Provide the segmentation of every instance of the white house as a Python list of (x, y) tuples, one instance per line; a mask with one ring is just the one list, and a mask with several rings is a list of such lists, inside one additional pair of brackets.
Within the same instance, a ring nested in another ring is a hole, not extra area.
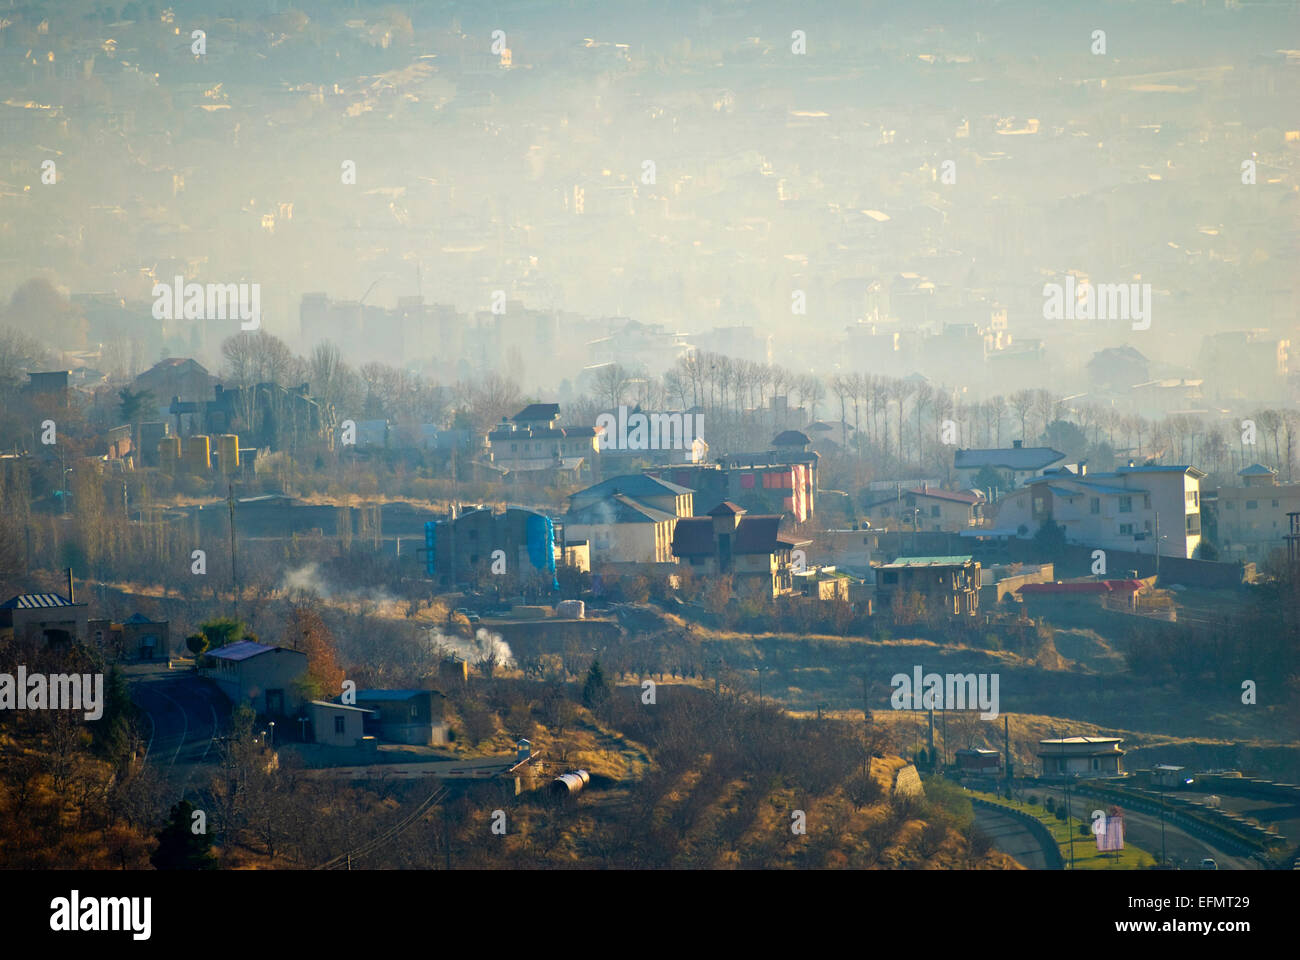
[(311, 723), (315, 743), (333, 746), (352, 747), (365, 737), (365, 720), (373, 711), (349, 705), (313, 700), (306, 705), (306, 711)]
[(1043, 776), (1049, 778), (1077, 777), (1081, 778), (1119, 776), (1123, 774), (1122, 759), (1125, 753), (1120, 747), (1122, 738), (1080, 736), (1041, 740), (1037, 755), (1042, 765)]
[(1065, 454), (1050, 447), (1023, 447), (1021, 440), (1014, 440), (1012, 448), (972, 449), (958, 449), (954, 455), (954, 467), (963, 487), (973, 487), (980, 472), (987, 467), (1002, 476), (1008, 488), (1016, 487), (1064, 462)]
[(1154, 554), (1158, 541), (1161, 556), (1192, 558), (1201, 540), (1200, 507), (1200, 481), (1206, 474), (1191, 466), (1129, 466), (1110, 472), (1092, 474), (1059, 469), (1028, 481), (1024, 487), (1006, 495), (995, 505), (992, 525), (997, 531), (1030, 539), (1048, 518), (1065, 528), (1066, 541), (1106, 549)]

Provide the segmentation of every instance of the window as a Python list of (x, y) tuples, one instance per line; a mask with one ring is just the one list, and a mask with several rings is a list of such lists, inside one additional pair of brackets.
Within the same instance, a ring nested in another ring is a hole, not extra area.
[(1146, 520), (1144, 524), (1144, 529), (1147, 534), (1152, 534), (1152, 521)]
[(1279, 500), (1275, 499), (1273, 499), (1271, 503), (1271, 507), (1275, 508), (1279, 507)]
[(1151, 498), (1149, 493), (1144, 493), (1144, 510), (1151, 510)]
[(1094, 515), (1100, 514), (1100, 497), (1092, 497), (1090, 500), (1090, 513)]
[(1258, 501), (1248, 500), (1245, 504), (1245, 509), (1249, 510), (1253, 510), (1258, 509)]
[(1186, 504), (1191, 507), (1199, 507), (1199, 493), (1195, 490), (1190, 490), (1185, 493)]
[(931, 509), (931, 517), (934, 518), (940, 517), (940, 506), (933, 506)]
[(1124, 536), (1133, 535), (1134, 525), (1130, 523), (1128, 524), (1119, 524), (1119, 535)]
[(1131, 513), (1133, 509), (1133, 500), (1132, 496), (1121, 496), (1119, 499), (1119, 513)]
[(1186, 533), (1190, 536), (1200, 534), (1200, 514), (1188, 514), (1186, 517)]
[(345, 719), (343, 716), (339, 715), (334, 717), (334, 732), (341, 735), (345, 733)]

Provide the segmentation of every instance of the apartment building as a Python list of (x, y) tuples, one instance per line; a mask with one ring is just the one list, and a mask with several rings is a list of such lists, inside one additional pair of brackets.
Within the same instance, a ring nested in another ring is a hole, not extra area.
[(1217, 544), (1222, 560), (1264, 561), (1272, 552), (1286, 549), (1286, 537), (1289, 532), (1288, 512), (1300, 512), (1300, 484), (1279, 484), (1275, 470), (1256, 463), (1237, 472), (1242, 481), (1240, 486), (1219, 488), (1217, 492)]
[(1081, 465), (1078, 473), (1064, 468), (1030, 480), (1025, 486), (1004, 496), (993, 508), (992, 531), (1030, 539), (1048, 519), (1065, 528), (1066, 541), (1094, 547), (1148, 553), (1158, 552), (1163, 556), (1192, 558), (1201, 542), (1200, 481), (1206, 474), (1190, 465), (1138, 466), (1130, 465), (1111, 472), (1091, 474)]

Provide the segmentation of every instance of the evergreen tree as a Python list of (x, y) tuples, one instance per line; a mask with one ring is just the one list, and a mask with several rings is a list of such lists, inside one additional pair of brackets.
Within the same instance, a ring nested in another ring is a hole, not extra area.
[(131, 699), (124, 675), (115, 665), (110, 670), (106, 679), (102, 717), (91, 723), (94, 748), (104, 756), (116, 762), (124, 761), (130, 749), (132, 736), (138, 713), (137, 709)]
[(157, 870), (214, 870), (220, 868), (211, 850), (211, 840), (206, 832), (195, 833), (193, 827), (194, 806), (183, 799), (172, 808), (170, 820), (158, 834), (159, 845), (151, 856), (151, 862)]
[(594, 710), (601, 706), (608, 701), (611, 693), (610, 688), (603, 674), (598, 660), (594, 660), (587, 675), (583, 690), (583, 703), (589, 710)]
[(226, 646), (244, 639), (253, 639), (245, 633), (245, 624), (233, 618), (216, 618), (199, 624), (199, 632), (209, 640), (209, 649), (214, 649)]

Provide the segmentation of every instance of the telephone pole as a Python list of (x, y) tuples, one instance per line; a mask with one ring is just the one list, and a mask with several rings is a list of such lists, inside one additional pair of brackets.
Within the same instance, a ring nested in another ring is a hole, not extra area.
[(234, 618), (238, 620), (239, 587), (237, 577), (236, 558), (236, 541), (233, 492), (233, 484), (228, 484), (228, 502), (230, 533), (230, 548), (233, 591), (234, 589)]

